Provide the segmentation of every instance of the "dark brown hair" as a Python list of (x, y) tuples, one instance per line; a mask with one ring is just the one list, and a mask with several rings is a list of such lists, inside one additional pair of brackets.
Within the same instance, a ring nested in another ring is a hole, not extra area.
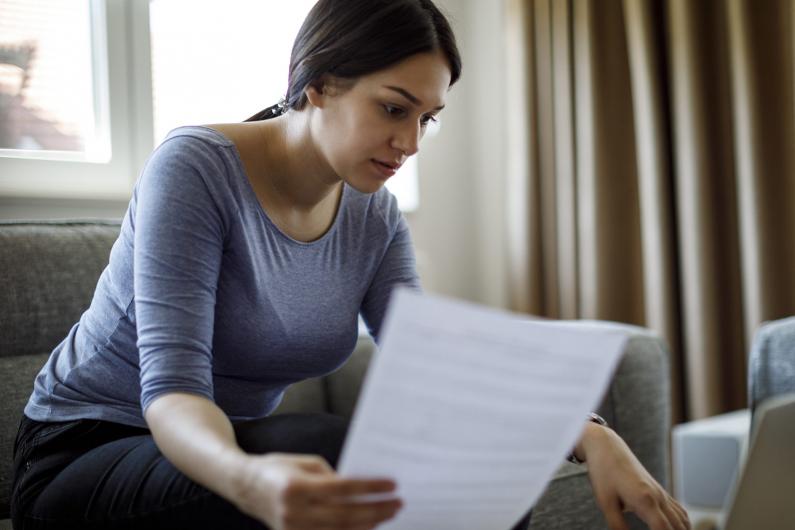
[(326, 74), (339, 78), (352, 80), (388, 67), (414, 54), (440, 50), (448, 61), (451, 72), (451, 86), (459, 79), (462, 66), (454, 35), (446, 18), (430, 0), (319, 0), (304, 20), (293, 45), (289, 69), (287, 93), (283, 102), (267, 108), (245, 121), (255, 121), (272, 118), (290, 109), (301, 110), (306, 104), (305, 88)]

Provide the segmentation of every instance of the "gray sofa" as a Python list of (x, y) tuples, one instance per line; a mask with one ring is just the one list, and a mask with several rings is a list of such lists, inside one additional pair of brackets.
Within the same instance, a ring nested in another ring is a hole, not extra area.
[(767, 399), (789, 393), (795, 393), (795, 316), (763, 323), (756, 332), (749, 357), (748, 368), (749, 408), (753, 414), (761, 403)]
[[(32, 381), (53, 347), (59, 343), (89, 304), (98, 276), (107, 263), (110, 249), (119, 232), (119, 223), (96, 221), (57, 221), (53, 222), (0, 222), (0, 372), (2, 376), (2, 397), (0, 403), (0, 519), (0, 529), (9, 528), (8, 509), (12, 449), (18, 421), (32, 388)], [(669, 395), (667, 349), (663, 341), (642, 328), (603, 322), (575, 322), (572, 326), (611, 327), (624, 331), (630, 338), (614, 379), (598, 410), (625, 440), (646, 467), (664, 486), (668, 484)], [(607, 527), (593, 500), (585, 466), (563, 463), (535, 509), (531, 529), (603, 529)], [(293, 385), (288, 391), (277, 413), (320, 410), (349, 416), (353, 411), (363, 375), (374, 349), (371, 339), (362, 335), (350, 360), (334, 374)], [(647, 528), (629, 515), (631, 529)]]

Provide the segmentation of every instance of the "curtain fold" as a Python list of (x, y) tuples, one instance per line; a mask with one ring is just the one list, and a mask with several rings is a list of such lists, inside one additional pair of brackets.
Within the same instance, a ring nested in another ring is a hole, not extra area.
[(644, 325), (659, 332), (670, 343), (674, 420), (697, 418), (746, 406), (746, 353), (755, 328), (763, 321), (795, 314), (795, 216), (792, 205), (795, 194), (795, 40), (792, 33), (795, 9), (789, 0), (702, 0), (508, 0), (507, 9), (509, 87), (509, 265), (513, 309), (554, 318), (596, 318)]
[(736, 176), (733, 161), (731, 91), (729, 68), (726, 1), (712, 0), (695, 3), (684, 0), (672, 0), (669, 5), (671, 85), (676, 198), (678, 210), (682, 305), (681, 310), (689, 411), (694, 417), (703, 417), (723, 410), (743, 408), (746, 398), (744, 371), (747, 343), (742, 328), (742, 307), (736, 207)]
[[(679, 321), (677, 317), (680, 305), (679, 292), (678, 257), (671, 168), (670, 164), (671, 154), (667, 80), (664, 69), (667, 54), (657, 43), (664, 41), (664, 28), (661, 23), (662, 13), (659, 5), (631, 0), (623, 0), (632, 91), (638, 176), (643, 269), (643, 284), (645, 325), (656, 330), (668, 340), (674, 353), (681, 352)], [(679, 356), (674, 354), (669, 363), (676, 380), (682, 380), (682, 368)], [(672, 394), (672, 410), (680, 412), (683, 408), (681, 390)]]
[(788, 1), (769, 1), (756, 3), (731, 1), (729, 15), (732, 32), (733, 82), (734, 91), (733, 106), (736, 118), (735, 140), (738, 183), (745, 308), (745, 333), (751, 334), (758, 322), (769, 319), (771, 314), (791, 313), (795, 286), (795, 247), (792, 243), (795, 232), (795, 215), (792, 210), (795, 197), (795, 116), (794, 86), (795, 42), (793, 35), (795, 16), (795, 3)]

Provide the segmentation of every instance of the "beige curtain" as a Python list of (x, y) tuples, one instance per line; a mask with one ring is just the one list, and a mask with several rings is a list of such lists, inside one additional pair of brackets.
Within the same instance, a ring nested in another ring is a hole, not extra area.
[(507, 0), (509, 95), (509, 260), (513, 309), (555, 318), (590, 318), (620, 321), (650, 327), (666, 338), (672, 350), (671, 369), (675, 421), (702, 417), (746, 406), (746, 357), (755, 330), (762, 321), (795, 315), (795, 0)]

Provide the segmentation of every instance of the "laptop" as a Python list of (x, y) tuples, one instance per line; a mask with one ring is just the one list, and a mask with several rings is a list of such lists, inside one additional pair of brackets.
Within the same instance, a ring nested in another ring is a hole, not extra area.
[(734, 491), (723, 530), (795, 530), (795, 394), (788, 394), (766, 400), (757, 409), (751, 441), (746, 463)]

